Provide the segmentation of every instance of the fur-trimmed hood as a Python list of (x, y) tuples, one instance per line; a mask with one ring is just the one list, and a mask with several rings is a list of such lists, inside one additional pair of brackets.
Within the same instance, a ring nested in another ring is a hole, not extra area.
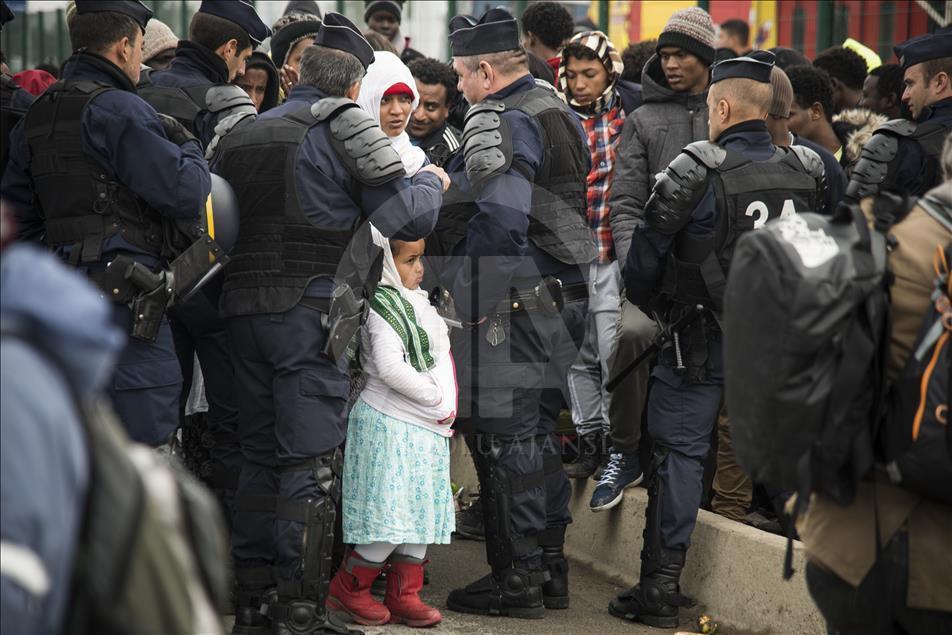
[(859, 158), (861, 150), (877, 128), (888, 120), (887, 117), (862, 108), (853, 108), (841, 112), (833, 117), (833, 127), (844, 148), (842, 164), (849, 170)]

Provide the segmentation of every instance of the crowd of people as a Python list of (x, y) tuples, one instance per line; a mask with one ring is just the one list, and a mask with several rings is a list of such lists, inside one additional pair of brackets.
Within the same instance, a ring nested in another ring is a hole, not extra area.
[[(204, 0), (182, 39), (137, 0), (74, 0), (67, 16), (73, 55), (62, 64), (15, 73), (3, 64), (2, 448), (2, 630), (56, 634), (77, 623), (76, 587), (93, 526), (87, 501), (106, 486), (95, 464), (100, 418), (82, 404), (106, 396), (129, 440), (171, 455), (206, 452), (197, 474), (215, 495), (227, 533), (235, 635), (354, 633), (346, 624), (434, 626), (441, 611), (421, 600), (428, 544), (448, 544), (453, 532), (485, 539), (489, 572), (446, 598), (451, 611), (504, 617), (553, 619), (570, 605), (569, 566), (564, 551), (573, 481), (594, 480), (589, 508), (599, 513), (621, 504), (627, 489), (645, 483), (648, 493), (639, 583), (608, 602), (611, 615), (661, 628), (678, 627), (681, 608), (693, 604), (679, 586), (699, 508), (804, 540), (810, 563), (806, 579), (831, 633), (939, 633), (952, 631), (952, 584), (947, 573), (952, 515), (948, 500), (862, 479), (850, 504), (753, 480), (733, 452), (731, 414), (724, 397), (723, 302), (734, 247), (743, 234), (802, 212), (840, 219), (860, 209), (889, 240), (894, 277), (896, 369), (903, 368), (933, 290), (933, 254), (952, 245), (952, 37), (949, 27), (896, 44), (896, 62), (872, 67), (852, 47), (832, 47), (811, 61), (792, 49), (755, 50), (745, 21), (715, 22), (697, 7), (674, 10), (657, 39), (618, 48), (594, 24), (580, 23), (558, 2), (532, 2), (518, 21), (504, 9), (450, 19), (451, 62), (424, 56), (401, 29), (403, 0), (366, 0), (364, 32), (344, 16), (298, 0), (270, 27), (244, 0)], [(464, 438), (478, 476), (479, 498), (461, 510), (449, 476), (452, 437)], [(213, 592), (213, 575), (200, 565), (155, 583)], [(181, 443), (198, 410), (204, 430), (197, 449)], [(195, 622), (220, 631), (217, 617), (194, 609)], [(575, 434), (555, 431), (567, 411)]]

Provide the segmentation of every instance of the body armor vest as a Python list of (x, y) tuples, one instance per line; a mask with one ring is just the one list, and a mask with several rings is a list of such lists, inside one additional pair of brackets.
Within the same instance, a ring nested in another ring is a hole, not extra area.
[(208, 110), (206, 104), (207, 91), (215, 85), (211, 81), (207, 84), (187, 87), (156, 86), (148, 77), (144, 77), (137, 89), (139, 96), (148, 103), (158, 112), (176, 119), (193, 135), (200, 140), (202, 136), (196, 126), (199, 116)]
[(310, 129), (321, 122), (308, 108), (279, 118), (258, 121), (255, 125), (236, 130), (223, 139), (219, 173), (233, 185), (240, 210), (240, 227), (238, 240), (231, 254), (231, 261), (225, 270), (221, 307), (225, 316), (287, 312), (300, 301), (309, 282), (318, 277), (335, 277), (356, 228), (322, 227), (312, 224), (303, 214), (295, 183), (297, 158), (300, 146)]
[(180, 224), (164, 218), (129, 189), (106, 174), (100, 166), (82, 151), (82, 117), (88, 103), (99, 94), (115, 88), (102, 83), (83, 81), (78, 82), (60, 82), (50, 87), (33, 105), (25, 117), (24, 132), (31, 154), (30, 171), (32, 175), (36, 202), (45, 219), (45, 240), (50, 247), (74, 246), (69, 260), (74, 264), (98, 262), (101, 258), (104, 240), (117, 234), (130, 244), (161, 259), (170, 259), (189, 246), (196, 236), (180, 228)]
[(739, 236), (748, 231), (761, 228), (767, 221), (796, 213), (817, 211), (818, 184), (816, 179), (807, 173), (796, 153), (787, 148), (777, 148), (775, 155), (767, 161), (751, 161), (735, 151), (727, 150), (723, 161), (715, 168), (708, 170), (708, 182), (713, 182), (717, 210), (715, 229), (707, 234), (695, 234), (685, 231), (678, 232), (673, 248), (669, 254), (662, 280), (661, 295), (678, 304), (692, 305), (701, 304), (719, 313), (734, 246)]
[[(593, 261), (597, 255), (591, 231), (587, 223), (587, 206), (586, 195), (588, 150), (574, 127), (572, 115), (558, 98), (548, 90), (535, 87), (527, 91), (517, 93), (501, 100), (507, 109), (523, 111), (538, 123), (542, 135), (544, 154), (534, 179), (528, 237), (534, 245), (561, 262), (572, 265), (586, 264)], [(476, 205), (471, 202), (462, 202), (458, 192), (452, 188), (446, 194), (433, 241), (428, 241), (428, 254), (449, 256), (466, 234), (469, 219), (477, 212)], [(434, 242), (434, 250), (429, 249), (429, 242)]]

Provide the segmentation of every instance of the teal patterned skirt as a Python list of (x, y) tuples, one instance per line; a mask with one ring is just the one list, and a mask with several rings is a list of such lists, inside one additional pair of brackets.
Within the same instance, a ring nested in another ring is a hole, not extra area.
[(455, 527), (455, 509), (451, 489), (448, 439), (423, 428), (385, 415), (358, 398), (349, 416), (343, 475), (343, 538), (345, 543), (364, 544), (375, 542), (422, 544), (448, 544)]

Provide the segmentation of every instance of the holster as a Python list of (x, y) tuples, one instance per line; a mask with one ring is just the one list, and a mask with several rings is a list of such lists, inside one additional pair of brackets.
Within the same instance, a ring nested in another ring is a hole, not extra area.
[(333, 291), (328, 311), (322, 318), (322, 323), (325, 333), (325, 341), (321, 352), (333, 362), (337, 363), (348, 350), (360, 327), (365, 323), (369, 310), (369, 304), (365, 298), (359, 297), (348, 284), (338, 284)]
[(163, 317), (173, 295), (175, 283), (173, 274), (168, 271), (153, 272), (144, 265), (122, 254), (107, 264), (105, 275), (100, 279), (100, 285), (106, 284), (105, 291), (116, 301), (123, 304), (129, 303), (134, 316), (130, 336), (148, 342), (154, 342), (160, 329)]

